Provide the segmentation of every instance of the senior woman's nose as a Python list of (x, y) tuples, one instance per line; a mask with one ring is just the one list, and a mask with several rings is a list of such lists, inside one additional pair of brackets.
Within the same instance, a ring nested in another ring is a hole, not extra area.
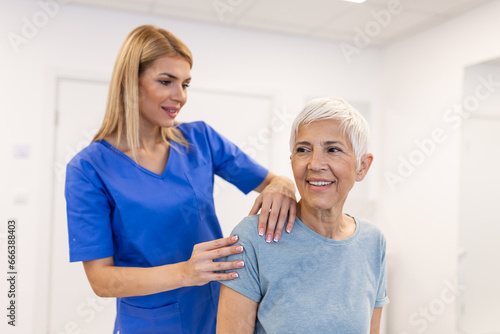
[(320, 150), (313, 150), (311, 156), (310, 154), (310, 159), (308, 165), (309, 169), (314, 170), (321, 170), (325, 168), (325, 160), (324, 153)]

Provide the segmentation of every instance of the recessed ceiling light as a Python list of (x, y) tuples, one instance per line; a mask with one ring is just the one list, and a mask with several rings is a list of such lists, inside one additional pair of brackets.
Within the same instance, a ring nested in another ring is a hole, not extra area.
[(362, 3), (366, 1), (367, 0), (344, 0), (344, 1), (356, 3)]

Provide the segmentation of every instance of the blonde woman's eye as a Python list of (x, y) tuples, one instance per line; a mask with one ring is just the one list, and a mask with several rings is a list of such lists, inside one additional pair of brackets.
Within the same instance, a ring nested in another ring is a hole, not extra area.
[(168, 80), (160, 80), (159, 82), (163, 85), (167, 86), (168, 85), (172, 82)]

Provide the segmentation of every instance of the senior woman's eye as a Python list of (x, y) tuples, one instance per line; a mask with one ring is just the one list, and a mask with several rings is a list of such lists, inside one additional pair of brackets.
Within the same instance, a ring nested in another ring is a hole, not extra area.
[(306, 147), (297, 147), (296, 149), (296, 153), (303, 153), (308, 151)]
[(328, 150), (328, 152), (333, 152), (331, 153), (340, 152), (342, 151), (337, 147), (329, 147)]

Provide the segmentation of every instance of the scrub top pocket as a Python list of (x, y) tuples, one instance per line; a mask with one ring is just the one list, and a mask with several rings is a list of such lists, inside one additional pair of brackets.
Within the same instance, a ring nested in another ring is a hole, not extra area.
[(133, 306), (123, 302), (119, 302), (118, 309), (117, 321), (115, 329), (121, 334), (148, 334), (152, 333), (173, 334), (177, 334), (182, 333), (182, 326), (180, 312), (178, 303), (171, 304), (166, 306), (150, 309)]

